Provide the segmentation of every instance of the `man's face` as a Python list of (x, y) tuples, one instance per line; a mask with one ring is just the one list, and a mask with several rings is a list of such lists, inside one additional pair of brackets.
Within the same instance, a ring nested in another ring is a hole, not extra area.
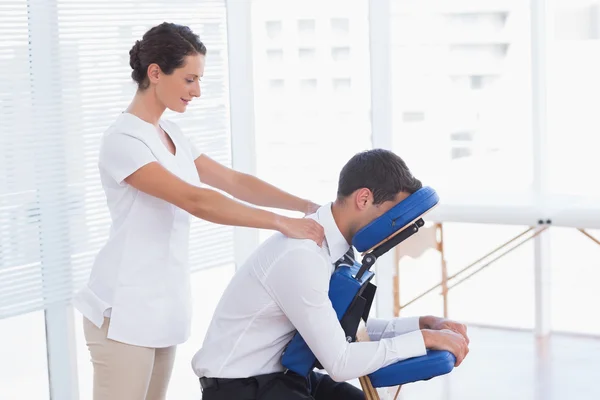
[(356, 232), (375, 220), (405, 199), (410, 196), (410, 193), (404, 192), (399, 192), (393, 200), (383, 202), (383, 203), (375, 205), (373, 202), (373, 196), (370, 192), (363, 201), (359, 208), (360, 209)]

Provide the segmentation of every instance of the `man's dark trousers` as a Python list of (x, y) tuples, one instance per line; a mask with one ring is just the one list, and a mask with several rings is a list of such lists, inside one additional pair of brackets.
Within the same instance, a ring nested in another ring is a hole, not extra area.
[(361, 390), (346, 382), (335, 382), (328, 375), (312, 372), (307, 379), (296, 374), (288, 372), (287, 374), (277, 373), (241, 379), (218, 380), (216, 384), (203, 390), (203, 400), (330, 400), (365, 400), (365, 395)]

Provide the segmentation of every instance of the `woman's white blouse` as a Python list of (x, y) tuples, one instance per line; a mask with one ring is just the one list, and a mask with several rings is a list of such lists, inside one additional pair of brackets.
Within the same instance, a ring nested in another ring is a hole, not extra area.
[(98, 327), (102, 325), (105, 316), (111, 316), (107, 338), (124, 343), (155, 348), (167, 347), (185, 342), (190, 335), (191, 309), (190, 268), (188, 264), (188, 255), (190, 216), (187, 212), (165, 201), (142, 192), (124, 182), (125, 178), (148, 163), (157, 162), (180, 178), (195, 186), (202, 186), (194, 162), (200, 153), (184, 136), (176, 124), (161, 119), (160, 125), (172, 140), (176, 148), (175, 155), (171, 154), (161, 140), (154, 126), (131, 114), (123, 113), (105, 133), (102, 139), (99, 160), (100, 176), (112, 222), (109, 238), (95, 259), (88, 284), (75, 296), (74, 305), (82, 314)]

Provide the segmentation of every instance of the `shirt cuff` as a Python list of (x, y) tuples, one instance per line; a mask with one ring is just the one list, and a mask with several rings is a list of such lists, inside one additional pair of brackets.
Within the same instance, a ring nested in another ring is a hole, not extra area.
[(393, 344), (393, 349), (395, 356), (396, 362), (411, 358), (427, 355), (427, 350), (425, 346), (424, 340), (421, 330), (410, 332), (387, 340), (391, 340)]
[(397, 318), (390, 320), (371, 318), (368, 319), (367, 330), (370, 340), (375, 341), (387, 338), (391, 338), (415, 331), (419, 331), (420, 329), (419, 323), (420, 317), (407, 317), (405, 318)]

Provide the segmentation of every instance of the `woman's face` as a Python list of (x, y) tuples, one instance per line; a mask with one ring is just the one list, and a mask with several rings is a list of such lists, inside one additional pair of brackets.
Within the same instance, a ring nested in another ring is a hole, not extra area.
[(156, 93), (159, 100), (167, 108), (173, 111), (183, 113), (186, 109), (188, 104), (192, 99), (201, 96), (200, 81), (204, 73), (205, 56), (201, 54), (195, 54), (186, 56), (183, 66), (175, 69), (169, 76), (159, 71), (156, 82)]

